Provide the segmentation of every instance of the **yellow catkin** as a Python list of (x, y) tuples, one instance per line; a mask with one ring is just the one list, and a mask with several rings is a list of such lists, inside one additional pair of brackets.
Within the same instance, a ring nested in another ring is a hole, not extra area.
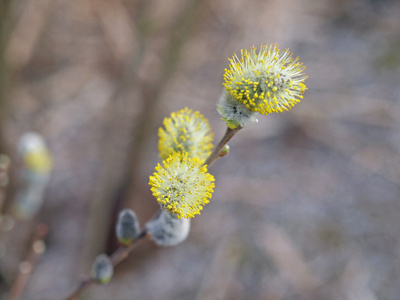
[(188, 157), (197, 157), (203, 162), (210, 154), (213, 147), (213, 135), (208, 121), (200, 112), (185, 108), (179, 111), (171, 113), (170, 117), (165, 118), (163, 122), (164, 127), (159, 128), (159, 141), (158, 145), (160, 157), (163, 159), (167, 159), (172, 153), (188, 153)]
[(162, 162), (163, 166), (159, 164), (156, 168), (156, 172), (150, 177), (149, 184), (154, 197), (156, 198), (162, 209), (176, 214), (178, 218), (192, 218), (196, 215), (199, 215), (205, 204), (209, 203), (214, 189), (214, 177), (208, 173), (206, 166), (202, 166), (200, 160), (196, 157), (191, 158), (187, 153), (174, 153)]
[(298, 60), (298, 58), (294, 59), (288, 49), (281, 52), (275, 43), (270, 45), (261, 45), (258, 51), (254, 46), (249, 50), (241, 50), (240, 58), (236, 54), (228, 61), (230, 62), (229, 69), (225, 69), (223, 86), (224, 85), (228, 93), (245, 105), (250, 111), (258, 112), (262, 114), (268, 114), (272, 112), (279, 112), (290, 109), (294, 104), (298, 103), (307, 88), (304, 82), (307, 77), (304, 73), (305, 67)]

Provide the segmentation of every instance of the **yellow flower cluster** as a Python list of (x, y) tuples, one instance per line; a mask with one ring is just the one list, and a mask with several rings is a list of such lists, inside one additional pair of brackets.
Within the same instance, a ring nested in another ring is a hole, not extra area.
[(207, 172), (207, 166), (201, 166), (200, 160), (196, 157), (192, 158), (186, 153), (181, 153), (177, 152), (170, 155), (167, 159), (163, 161), (163, 166), (158, 164), (153, 175), (150, 178), (149, 184), (154, 197), (156, 198), (162, 209), (169, 211), (176, 214), (178, 218), (192, 218), (196, 215), (199, 215), (204, 205), (208, 203), (212, 195), (214, 186), (214, 177)]
[(33, 132), (28, 132), (23, 135), (20, 139), (18, 145), (18, 151), (21, 156), (22, 157), (25, 169), (33, 173), (43, 175), (47, 175), (52, 171), (53, 165), (52, 156), (42, 136), (37, 133)]
[(207, 119), (198, 111), (193, 112), (191, 109), (185, 108), (177, 112), (173, 112), (170, 117), (164, 119), (163, 123), (164, 127), (159, 129), (159, 142), (158, 146), (161, 159), (167, 159), (172, 153), (188, 153), (189, 157), (197, 157), (203, 162), (209, 155), (213, 147), (213, 135)]
[(261, 45), (259, 51), (253, 46), (250, 51), (242, 50), (240, 58), (235, 54), (230, 61), (229, 69), (225, 69), (224, 78), (224, 85), (229, 95), (243, 104), (251, 111), (258, 112), (266, 115), (272, 112), (281, 112), (290, 108), (300, 101), (305, 90), (307, 89), (304, 83), (306, 77), (303, 72), (305, 68), (298, 60), (293, 58), (291, 53), (286, 49), (281, 53), (277, 45)]
[(52, 158), (50, 152), (45, 148), (41, 149), (38, 149), (34, 151), (26, 152), (24, 155), (23, 159), (26, 166), (30, 171), (43, 174), (46, 174), (50, 172), (52, 168)]

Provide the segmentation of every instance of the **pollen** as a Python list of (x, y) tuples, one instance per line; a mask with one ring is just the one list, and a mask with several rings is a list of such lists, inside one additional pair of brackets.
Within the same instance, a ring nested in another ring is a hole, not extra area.
[(162, 209), (175, 214), (179, 218), (193, 218), (199, 214), (205, 204), (209, 203), (214, 189), (214, 177), (208, 173), (206, 166), (202, 166), (202, 162), (196, 157), (191, 158), (187, 153), (181, 153), (177, 152), (170, 155), (167, 159), (163, 161), (163, 167), (159, 164), (156, 168), (156, 172), (150, 178), (149, 184), (154, 197), (156, 198)]
[(162, 126), (159, 130), (159, 141), (158, 146), (160, 158), (166, 160), (172, 153), (188, 153), (188, 157), (197, 157), (203, 162), (210, 154), (213, 147), (213, 135), (208, 121), (200, 112), (185, 108), (179, 111), (174, 112), (168, 117), (163, 120), (164, 129)]
[(298, 58), (294, 58), (287, 48), (281, 52), (275, 43), (270, 45), (261, 45), (258, 51), (254, 46), (249, 50), (242, 50), (239, 58), (236, 54), (229, 60), (229, 69), (225, 69), (223, 86), (224, 85), (227, 92), (234, 98), (242, 103), (251, 111), (267, 115), (272, 112), (279, 112), (290, 109), (295, 104), (299, 102), (307, 88), (304, 82), (307, 77), (304, 73), (305, 67), (299, 62)]

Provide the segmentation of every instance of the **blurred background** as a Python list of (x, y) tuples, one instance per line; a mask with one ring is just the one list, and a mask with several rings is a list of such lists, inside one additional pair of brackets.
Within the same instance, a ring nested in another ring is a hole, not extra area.
[[(116, 214), (123, 208), (134, 208), (142, 225), (159, 209), (149, 189), (148, 178), (159, 160), (157, 150), (157, 129), (171, 112), (186, 107), (201, 111), (210, 121), (217, 141), (226, 129), (214, 107), (222, 91), (223, 71), (234, 52), (264, 43), (278, 43), (282, 49), (289, 48), (306, 66), (308, 88), (301, 103), (288, 112), (259, 117), (259, 123), (245, 128), (230, 142), (231, 153), (209, 169), (216, 178), (216, 188), (211, 202), (193, 222), (189, 239), (175, 248), (158, 248), (150, 242), (143, 243), (117, 271), (109, 286), (92, 285), (80, 299), (160, 299), (353, 300), (400, 299), (400, 103), (400, 2), (387, 0), (252, 0), (248, 1), (230, 0), (113, 0), (0, 0), (0, 152), (11, 158), (11, 165), (3, 170), (11, 179), (1, 185), (2, 213), (0, 228), (0, 300), (13, 293), (27, 300), (64, 299), (78, 284), (82, 274), (87, 274), (95, 255), (115, 250), (114, 224)], [(38, 132), (46, 142), (52, 157), (53, 169), (46, 183), (41, 209), (28, 218), (17, 219), (12, 213), (16, 195), (23, 188), (24, 166), (17, 148), (24, 133)]]

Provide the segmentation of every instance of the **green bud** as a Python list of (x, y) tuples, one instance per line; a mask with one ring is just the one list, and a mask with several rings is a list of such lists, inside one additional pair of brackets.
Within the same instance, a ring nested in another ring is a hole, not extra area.
[(230, 148), (230, 147), (227, 143), (222, 150), (219, 156), (222, 157), (223, 157), (229, 154)]

